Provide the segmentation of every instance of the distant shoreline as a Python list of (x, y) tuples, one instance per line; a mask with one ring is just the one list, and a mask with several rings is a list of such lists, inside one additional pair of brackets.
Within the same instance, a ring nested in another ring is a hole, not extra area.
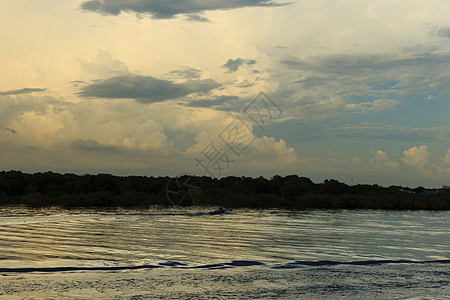
[(220, 206), (232, 208), (275, 208), (298, 209), (372, 209), (395, 210), (450, 210), (450, 189), (427, 189), (420, 187), (412, 189), (399, 186), (382, 187), (377, 185), (348, 185), (333, 179), (326, 180), (322, 183), (314, 183), (308, 178), (295, 175), (284, 176), (274, 176), (270, 179), (232, 176), (219, 179), (208, 177), (184, 176), (179, 178), (163, 177), (129, 176), (124, 177), (107, 174), (88, 175), (61, 174), (50, 172), (30, 174), (17, 171), (1, 171), (0, 176), (0, 206), (11, 205), (23, 205), (31, 207), (48, 207), (52, 206), (69, 208), (82, 207), (146, 207), (155, 205), (162, 206), (178, 205), (182, 206), (197, 205)]

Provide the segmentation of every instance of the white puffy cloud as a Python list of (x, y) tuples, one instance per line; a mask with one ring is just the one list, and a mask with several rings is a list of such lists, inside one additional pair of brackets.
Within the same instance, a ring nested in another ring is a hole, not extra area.
[(294, 148), (288, 146), (285, 140), (281, 139), (277, 141), (276, 139), (272, 137), (262, 136), (261, 138), (257, 138), (244, 153), (243, 159), (247, 159), (259, 165), (263, 165), (265, 164), (273, 167), (275, 166), (279, 167), (282, 165), (287, 166), (298, 162), (298, 157), (296, 153)]
[(418, 147), (416, 146), (404, 151), (403, 153), (403, 157), (402, 159), (404, 163), (410, 166), (421, 169), (427, 167), (429, 160), (430, 155), (428, 152), (428, 146), (426, 145), (422, 145)]
[(404, 151), (403, 154), (402, 161), (407, 165), (415, 169), (423, 176), (428, 177), (432, 177), (435, 173), (435, 168), (431, 166), (429, 161), (430, 155), (428, 151), (428, 145), (422, 145), (418, 147), (416, 146)]
[(395, 171), (398, 168), (399, 164), (393, 161), (389, 160), (387, 153), (380, 150), (377, 150), (374, 157), (369, 160), (369, 164), (374, 168), (384, 170), (391, 172)]

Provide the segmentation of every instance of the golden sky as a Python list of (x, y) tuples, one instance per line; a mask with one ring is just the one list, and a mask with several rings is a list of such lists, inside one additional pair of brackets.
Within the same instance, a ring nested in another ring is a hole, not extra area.
[(158, 176), (182, 173), (205, 174), (219, 177), (228, 175), (263, 176), (298, 174), (319, 182), (333, 177), (344, 182), (436, 186), (450, 183), (450, 98), (450, 2), (442, 0), (418, 1), (283, 1), (269, 0), (233, 1), (73, 0), (0, 0), (0, 170), (45, 171), (84, 173), (144, 174)]

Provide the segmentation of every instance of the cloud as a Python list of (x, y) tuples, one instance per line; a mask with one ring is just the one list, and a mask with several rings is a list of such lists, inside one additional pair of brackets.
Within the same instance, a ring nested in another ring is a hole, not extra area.
[(287, 3), (281, 3), (270, 0), (246, 0), (248, 1), (234, 0), (223, 1), (219, 0), (185, 0), (181, 1), (173, 0), (130, 0), (126, 1), (108, 0), (88, 0), (81, 3), (81, 9), (85, 11), (89, 11), (107, 15), (118, 15), (124, 12), (130, 12), (138, 14), (147, 14), (151, 15), (153, 19), (170, 19), (180, 15), (187, 15), (190, 21), (204, 21), (205, 19), (197, 15), (206, 11), (221, 10), (227, 10), (248, 7), (274, 7), (289, 4)]
[(295, 83), (302, 84), (300, 85), (304, 88), (310, 88), (314, 87), (318, 85), (321, 85), (325, 83), (330, 80), (330, 79), (326, 77), (316, 76), (305, 76), (305, 77), (299, 80), (293, 82)]
[(300, 103), (294, 103), (295, 107), (293, 108), (284, 109), (287, 113), (291, 113), (297, 117), (305, 119), (319, 119), (333, 117), (338, 115), (349, 109), (347, 106), (346, 100), (340, 96), (331, 96), (328, 98), (322, 97), (318, 98), (314, 97), (305, 97), (301, 99)]
[[(42, 115), (46, 113), (49, 108), (49, 104), (55, 102), (54, 107), (57, 108), (58, 106), (58, 100), (52, 97), (47, 95), (41, 96), (29, 94), (19, 94), (13, 97), (9, 96), (0, 96), (0, 128), (9, 128), (14, 130), (16, 134), (23, 133), (22, 129), (15, 125), (14, 122), (24, 114), (28, 112), (34, 112)], [(27, 132), (31, 131), (28, 128), (26, 131)]]
[(186, 15), (186, 20), (190, 22), (210, 22), (210, 20), (204, 17), (197, 14), (190, 14)]
[(356, 104), (349, 104), (348, 103), (347, 108), (351, 110), (357, 110), (363, 112), (368, 111), (375, 112), (379, 112), (388, 110), (392, 110), (395, 107), (400, 103), (400, 100), (386, 99), (379, 99), (369, 102), (364, 102)]
[(280, 60), (280, 64), (292, 69), (308, 71), (314, 71), (329, 74), (353, 75), (371, 72), (377, 72), (401, 68), (428, 67), (432, 65), (438, 66), (442, 64), (450, 64), (450, 54), (438, 52), (436, 47), (416, 46), (414, 47), (408, 47), (400, 49), (378, 53), (365, 53), (337, 54), (308, 57), (304, 59), (297, 57), (287, 57)]
[(74, 80), (69, 82), (74, 86), (72, 87), (77, 87), (81, 85), (86, 84), (86, 82), (84, 81), (78, 80)]
[(446, 38), (450, 38), (450, 27), (443, 27), (445, 28), (440, 28), (437, 32), (437, 34), (441, 37)]
[(23, 89), (16, 90), (12, 90), (8, 91), (0, 92), (0, 96), (16, 95), (33, 93), (34, 92), (43, 92), (47, 90), (48, 89), (38, 88), (21, 88)]
[(180, 84), (179, 85), (184, 88), (187, 94), (186, 95), (193, 93), (205, 93), (217, 88), (221, 85), (212, 79), (203, 79), (201, 80), (189, 80)]
[(447, 153), (444, 159), (444, 164), (448, 166), (450, 169), (450, 148), (449, 150), (448, 148)]
[[(279, 60), (280, 64), (285, 67), (284, 72), (278, 72), (277, 77), (279, 99), (285, 99), (286, 112), (294, 118), (316, 119), (344, 113), (364, 113), (390, 111), (416, 105), (419, 98), (426, 99), (431, 93), (437, 100), (450, 93), (449, 84), (450, 54), (448, 50), (430, 46), (415, 46), (393, 49), (388, 51), (330, 54), (301, 57), (288, 56)], [(326, 99), (335, 99), (331, 101)]]
[(224, 111), (232, 110), (234, 111), (233, 107), (236, 106), (237, 102), (241, 99), (237, 96), (231, 96), (226, 95), (222, 96), (218, 96), (212, 99), (203, 99), (191, 101), (183, 105), (190, 107), (212, 108), (214, 108), (218, 110), (226, 110)]
[[(441, 179), (442, 178), (448, 178), (449, 175), (450, 177), (450, 149), (448, 149), (446, 154), (444, 158), (442, 159), (440, 164), (436, 165), (436, 167), (435, 167)], [(448, 181), (444, 184), (448, 185)]]
[[(441, 142), (441, 140), (437, 139), (433, 132), (427, 133), (426, 132), (408, 133), (406, 129), (402, 131), (406, 131), (405, 133), (401, 133), (402, 130), (396, 130), (400, 133), (391, 133), (391, 130), (386, 128), (387, 134), (375, 134), (362, 130), (359, 132), (352, 132), (341, 134), (337, 134), (334, 136), (341, 138), (371, 139), (378, 140), (391, 141), (411, 143), (418, 141), (418, 140), (426, 142)], [(382, 130), (377, 130), (377, 132), (382, 132)], [(338, 128), (332, 128), (335, 129), (340, 129)], [(369, 130), (371, 128), (366, 128)]]
[(281, 139), (277, 140), (272, 137), (262, 136), (251, 143), (247, 149), (243, 153), (243, 159), (238, 163), (244, 165), (239, 167), (247, 168), (256, 166), (261, 169), (267, 169), (271, 170), (282, 167), (284, 168), (291, 167), (300, 161), (296, 153), (294, 148), (288, 146), (285, 140)]
[(367, 108), (369, 111), (378, 112), (389, 110), (391, 110), (399, 104), (401, 100), (385, 99), (378, 99), (372, 102), (369, 102), (369, 107)]
[(419, 147), (416, 146), (404, 151), (402, 161), (407, 165), (416, 169), (425, 176), (430, 176), (432, 172), (429, 167), (429, 159), (430, 155), (428, 152), (428, 145), (422, 145)]
[(387, 153), (380, 150), (377, 150), (374, 157), (369, 160), (369, 162), (370, 166), (376, 169), (381, 169), (386, 170), (390, 172), (393, 172), (400, 165), (394, 161), (390, 161), (388, 156)]
[(450, 174), (450, 149), (447, 150), (445, 157), (441, 158), (441, 162), (439, 164), (435, 163), (436, 164), (429, 163), (429, 159), (430, 155), (428, 152), (428, 147), (425, 145), (418, 147), (414, 147), (407, 150), (403, 152), (404, 156), (402, 159), (408, 165), (418, 170), (423, 176), (439, 180), (447, 178)]
[[(105, 77), (113, 75), (119, 75), (128, 74), (129, 70), (127, 66), (122, 62), (117, 59), (113, 58), (109, 51), (103, 50), (98, 50), (94, 58), (90, 61), (78, 60), (82, 69), (87, 73), (91, 75), (101, 77)], [(79, 81), (75, 81), (75, 83), (82, 83)]]
[(211, 79), (195, 80), (189, 80), (179, 84), (168, 80), (159, 79), (149, 76), (143, 76), (132, 74), (117, 76), (110, 78), (96, 81), (89, 85), (82, 87), (80, 92), (78, 93), (81, 97), (94, 98), (127, 99), (134, 99), (141, 103), (154, 103), (178, 98), (195, 93), (205, 93), (221, 86), (217, 82)]
[(16, 130), (11, 128), (5, 127), (4, 130), (5, 130), (12, 134), (13, 135), (14, 135), (18, 132)]
[(169, 71), (169, 75), (175, 77), (175, 78), (188, 79), (197, 79), (201, 77), (202, 70), (201, 72), (201, 70), (189, 67), (186, 67), (178, 70), (174, 70), (170, 72)]
[(322, 123), (322, 127), (332, 133), (332, 136), (340, 138), (347, 138), (381, 140), (389, 142), (392, 141), (410, 144), (419, 141), (430, 144), (438, 143), (441, 144), (450, 144), (450, 126), (434, 127), (418, 127), (414, 128), (408, 127), (400, 127), (387, 124), (375, 124), (365, 123), (357, 125), (345, 126), (339, 126)]
[(247, 79), (242, 80), (244, 81), (239, 82), (236, 86), (236, 87), (241, 88), (247, 88), (251, 87), (255, 85), (255, 82), (251, 82)]
[(108, 145), (103, 145), (91, 139), (87, 140), (86, 140), (77, 139), (72, 142), (71, 147), (71, 148), (86, 151), (94, 151), (107, 152), (118, 151), (118, 148), (114, 146)]
[(247, 60), (239, 58), (235, 59), (231, 59), (231, 57), (222, 67), (227, 68), (229, 73), (235, 72), (237, 71), (239, 67), (246, 64), (247, 65), (253, 65), (257, 62), (254, 60)]

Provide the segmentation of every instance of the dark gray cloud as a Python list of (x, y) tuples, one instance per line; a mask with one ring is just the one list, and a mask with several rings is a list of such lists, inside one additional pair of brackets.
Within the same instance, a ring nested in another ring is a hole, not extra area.
[(250, 81), (246, 79), (244, 80), (238, 84), (237, 83), (236, 87), (243, 88), (248, 88), (254, 86), (255, 83), (254, 82), (250, 82)]
[(18, 132), (14, 129), (6, 127), (5, 129), (4, 127), (5, 130), (14, 135)]
[(329, 80), (330, 79), (326, 77), (314, 76), (309, 76), (293, 82), (296, 83), (301, 84), (303, 88), (310, 88), (327, 83)]
[(236, 72), (239, 68), (240, 66), (245, 65), (252, 65), (256, 64), (256, 61), (254, 60), (247, 60), (239, 58), (235, 59), (228, 59), (228, 60), (222, 67), (226, 68), (230, 72)]
[(93, 140), (89, 139), (90, 140), (84, 140), (78, 139), (71, 142), (71, 148), (86, 151), (92, 151), (99, 152), (97, 151), (104, 152), (113, 152), (118, 151), (118, 148), (114, 146), (101, 144)]
[(186, 15), (186, 20), (190, 22), (210, 22), (210, 20), (204, 17), (197, 14), (188, 14), (190, 15)]
[(73, 80), (75, 81), (70, 81), (74, 87), (77, 87), (81, 85), (86, 84), (86, 83), (85, 81), (77, 80)]
[(416, 47), (405, 48), (395, 52), (387, 53), (374, 53), (340, 54), (310, 57), (303, 59), (296, 57), (288, 57), (279, 61), (288, 68), (299, 70), (320, 72), (332, 74), (352, 75), (369, 72), (403, 68), (415, 68), (413, 67), (428, 68), (435, 66), (439, 67), (446, 64), (450, 64), (450, 55), (447, 53), (442, 53), (433, 48), (420, 46)]
[(232, 102), (234, 102), (240, 98), (237, 96), (219, 96), (212, 99), (205, 99), (192, 101), (184, 105), (190, 107), (213, 108), (222, 107), (229, 105)]
[(201, 77), (202, 70), (201, 72), (201, 70), (189, 67), (187, 67), (177, 70), (176, 70), (169, 72), (169, 75), (173, 76), (177, 78), (188, 79), (197, 79)]
[(82, 97), (93, 98), (129, 99), (134, 99), (141, 103), (151, 103), (164, 101), (174, 99), (196, 93), (205, 93), (221, 86), (217, 82), (211, 79), (195, 80), (189, 80), (182, 83), (175, 83), (171, 81), (159, 79), (148, 76), (144, 76), (128, 74), (97, 81), (89, 85), (84, 86), (78, 94)]
[(208, 108), (212, 108), (216, 110), (228, 112), (240, 112), (250, 103), (252, 99), (242, 98), (238, 96), (230, 95), (223, 95), (207, 99), (195, 100), (189, 102), (179, 103), (182, 105), (189, 107)]
[(186, 95), (194, 93), (205, 93), (217, 88), (221, 86), (221, 85), (212, 79), (204, 79), (200, 80), (187, 80), (187, 81), (180, 84), (179, 85), (183, 87), (186, 91)]
[(2, 92), (0, 92), (0, 96), (10, 95), (14, 95), (27, 94), (35, 92), (41, 92), (46, 91), (46, 89), (38, 88), (22, 88), (24, 89), (6, 91)]
[(450, 27), (444, 27), (446, 28), (442, 28), (437, 31), (437, 32), (440, 37), (449, 38), (450, 38)]
[(136, 0), (121, 1), (117, 0), (88, 0), (81, 3), (81, 9), (85, 11), (90, 11), (107, 15), (118, 15), (124, 12), (131, 12), (139, 14), (149, 14), (155, 19), (168, 19), (176, 17), (178, 15), (188, 15), (189, 21), (205, 21), (206, 19), (197, 14), (207, 11), (220, 10), (227, 10), (248, 7), (274, 7), (289, 4), (271, 0), (229, 0), (225, 1), (219, 0)]
[[(425, 98), (440, 97), (450, 93), (449, 85), (450, 54), (448, 50), (433, 46), (419, 45), (415, 46), (393, 49), (387, 51), (343, 54), (321, 55), (306, 57), (286, 57), (280, 60), (281, 64), (294, 72), (285, 71), (290, 76), (280, 83), (280, 90), (294, 90), (293, 96), (278, 97), (282, 99), (290, 99), (287, 105), (292, 105), (291, 108), (304, 112), (308, 109), (316, 108), (322, 111), (329, 111), (333, 109), (335, 113), (341, 113), (345, 111), (360, 112), (371, 112), (385, 110), (391, 110), (396, 107), (395, 102), (399, 103), (410, 97), (418, 97)], [(319, 115), (318, 111), (308, 113), (305, 117)], [(296, 77), (293, 84), (289, 81)], [(316, 99), (312, 102), (306, 99)]]
[(237, 71), (239, 67), (243, 64), (244, 64), (244, 60), (239, 58), (238, 58), (234, 60), (232, 59), (228, 59), (228, 61), (221, 67), (227, 68), (229, 72), (233, 72)]

